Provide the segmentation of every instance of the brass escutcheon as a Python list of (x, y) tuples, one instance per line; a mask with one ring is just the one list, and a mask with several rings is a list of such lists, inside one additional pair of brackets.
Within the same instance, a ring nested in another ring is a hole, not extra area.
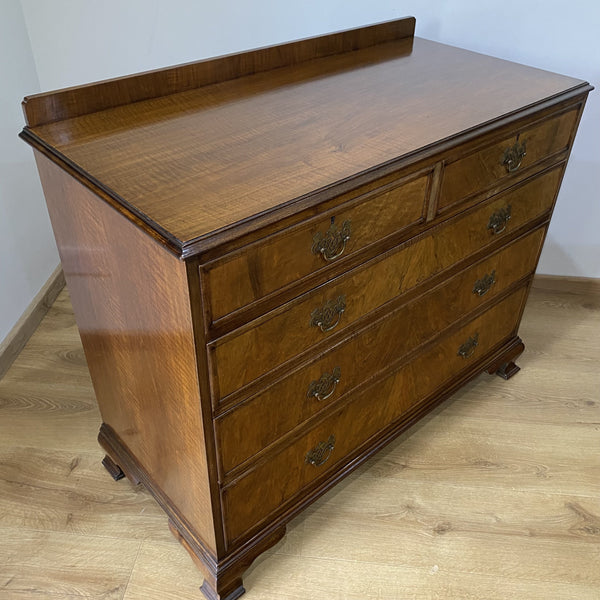
[(475, 282), (473, 289), (473, 293), (479, 296), (485, 295), (496, 281), (496, 271), (494, 270), (490, 273), (485, 275), (480, 279)]
[(318, 231), (313, 238), (312, 253), (319, 254), (328, 262), (333, 260), (342, 255), (346, 247), (346, 243), (350, 239), (351, 233), (351, 224), (350, 220), (345, 220), (339, 230), (333, 221), (325, 235)]
[(473, 336), (469, 337), (469, 339), (459, 347), (457, 354), (463, 358), (466, 359), (470, 358), (474, 353), (478, 343), (479, 334), (477, 333)]
[(487, 229), (491, 231), (492, 235), (496, 235), (505, 231), (508, 222), (511, 218), (512, 209), (511, 205), (507, 205), (507, 206), (499, 209), (494, 212), (490, 217), (488, 222)]
[(307, 397), (311, 398), (313, 397), (322, 402), (332, 396), (341, 377), (341, 367), (336, 366), (331, 373), (325, 373), (317, 380), (311, 382), (308, 388)]
[(526, 155), (526, 142), (524, 139), (521, 143), (517, 140), (514, 145), (506, 149), (503, 154), (502, 163), (509, 174), (518, 170), (522, 163), (523, 159)]
[(334, 435), (330, 435), (327, 441), (321, 441), (305, 455), (305, 462), (317, 467), (323, 465), (329, 458), (335, 446), (335, 439)]
[(310, 326), (319, 327), (322, 332), (328, 332), (335, 328), (338, 324), (342, 315), (346, 308), (345, 295), (340, 295), (337, 299), (328, 301), (322, 306), (313, 310), (311, 314)]

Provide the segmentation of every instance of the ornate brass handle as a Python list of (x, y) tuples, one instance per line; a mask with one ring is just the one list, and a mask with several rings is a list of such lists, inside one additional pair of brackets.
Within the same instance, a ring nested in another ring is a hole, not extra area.
[(305, 461), (307, 463), (317, 467), (323, 465), (329, 458), (335, 446), (335, 438), (332, 434), (327, 441), (321, 441), (312, 449), (306, 454)]
[(507, 172), (510, 173), (517, 171), (521, 165), (523, 159), (526, 155), (526, 142), (524, 139), (521, 143), (517, 140), (514, 145), (505, 150), (502, 159), (502, 163), (506, 168)]
[(511, 218), (511, 212), (512, 210), (511, 205), (507, 205), (507, 206), (499, 209), (493, 213), (490, 217), (488, 222), (487, 229), (491, 231), (492, 235), (495, 235), (503, 232), (506, 228), (508, 222)]
[(486, 294), (494, 284), (496, 281), (496, 271), (494, 270), (490, 273), (485, 275), (480, 279), (475, 282), (472, 292), (478, 296), (482, 296)]
[(351, 224), (350, 220), (345, 220), (339, 230), (333, 221), (330, 227), (326, 233), (317, 232), (313, 238), (312, 253), (319, 254), (327, 261), (331, 261), (342, 255), (346, 247), (346, 243), (350, 239), (351, 233)]
[(307, 397), (311, 398), (313, 397), (322, 402), (332, 396), (341, 377), (341, 368), (337, 365), (331, 373), (325, 373), (317, 380), (311, 382), (308, 388)]
[(338, 324), (342, 315), (346, 308), (345, 295), (340, 295), (337, 299), (328, 301), (322, 306), (313, 310), (311, 314), (310, 326), (319, 327), (322, 332), (328, 332), (335, 328)]
[(474, 336), (469, 337), (469, 339), (459, 347), (457, 354), (465, 359), (470, 358), (474, 354), (475, 350), (478, 345), (478, 341), (479, 335), (477, 332)]

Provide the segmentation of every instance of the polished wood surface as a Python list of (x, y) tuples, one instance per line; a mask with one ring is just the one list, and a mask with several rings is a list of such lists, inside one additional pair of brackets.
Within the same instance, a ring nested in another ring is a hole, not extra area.
[[(274, 511), (284, 511), (288, 502), (314, 479), (327, 477), (342, 461), (348, 462), (348, 456), (373, 436), (377, 436), (411, 408), (428, 397), (464, 367), (465, 359), (457, 353), (461, 345), (472, 336), (479, 336), (479, 343), (475, 353), (468, 357), (476, 360), (507, 339), (516, 329), (525, 297), (525, 288), (522, 289), (429, 350), (424, 352), (397, 373), (376, 383), (359, 395), (351, 397), (350, 402), (320, 422), (306, 434), (271, 458), (258, 462), (241, 477), (225, 488), (224, 497), (227, 531), (230, 540), (235, 540)], [(322, 465), (307, 464), (305, 457), (318, 444), (333, 437), (333, 447), (325, 456)], [(436, 364), (436, 369), (428, 372), (427, 365)]]
[[(39, 96), (33, 104), (80, 115), (23, 129), (21, 136), (33, 145), (102, 417), (98, 440), (106, 455), (102, 462), (112, 478), (143, 484), (167, 513), (170, 530), (203, 572), (202, 592), (208, 600), (235, 600), (244, 593), (243, 576), (254, 560), (282, 538), (291, 520), (385, 446), (483, 371), (508, 379), (520, 370), (515, 362), (525, 349), (517, 328), (589, 87), (587, 83), (412, 38), (412, 19), (266, 50), (80, 88)], [(333, 355), (341, 359), (302, 384), (299, 397), (289, 383)], [(181, 90), (143, 101), (162, 87), (165, 72)], [(331, 399), (321, 410), (296, 411), (293, 403)], [(217, 64), (227, 64), (238, 76), (224, 69), (221, 82), (209, 83)], [(346, 386), (336, 399), (333, 389), (343, 378)], [(129, 103), (116, 106), (130, 90)], [(276, 391), (280, 403), (267, 400)]]
[(128, 449), (144, 464), (147, 474), (160, 490), (167, 490), (172, 508), (192, 519), (197, 532), (208, 547), (216, 552), (216, 529), (211, 512), (205, 509), (211, 496), (202, 418), (198, 408), (200, 403), (185, 265), (156, 243), (147, 244), (147, 237), (124, 220), (111, 208), (44, 157), (36, 154), (37, 162), (66, 280), (74, 303), (79, 330), (104, 422), (108, 423)]
[[(572, 142), (578, 117), (578, 109), (572, 109), (564, 113), (545, 119), (540, 123), (527, 127), (520, 128), (511, 136), (457, 161), (445, 164), (438, 208), (442, 210), (466, 198), (497, 185), (499, 181), (509, 178), (518, 170), (525, 170), (534, 166), (548, 157), (566, 150)], [(523, 145), (524, 155), (510, 172), (504, 161), (504, 153), (516, 144)]]
[[(390, 181), (365, 193), (359, 188), (342, 206), (327, 212), (296, 227), (255, 243), (206, 266), (206, 284), (210, 290), (211, 320), (215, 320), (260, 298), (336, 262), (342, 262), (349, 256), (391, 235), (402, 235), (406, 228), (424, 221), (427, 199), (430, 188), (431, 169), (428, 173), (410, 177), (408, 181)], [(315, 236), (325, 238), (333, 225), (338, 239), (346, 222), (349, 238), (325, 259), (323, 253), (313, 250)]]
[[(426, 236), (411, 240), (409, 244), (374, 260), (308, 293), (220, 339), (210, 346), (214, 370), (214, 393), (217, 398), (223, 398), (300, 353), (314, 348), (379, 307), (454, 265), (487, 246), (505, 241), (507, 236), (551, 208), (555, 200), (564, 165), (560, 165), (547, 172), (468, 212), (427, 232)], [(346, 307), (336, 327), (327, 333), (311, 325), (310, 312), (343, 295)], [(511, 206), (511, 216), (504, 231), (493, 236), (488, 228), (490, 216)], [(246, 360), (256, 347), (262, 350), (252, 361)]]
[[(600, 324), (600, 299), (597, 288), (574, 285), (560, 291), (533, 286), (520, 329), (528, 347), (520, 360), (522, 371), (508, 382), (483, 374), (294, 520), (284, 540), (250, 567), (245, 578), (247, 600), (332, 600), (342, 595), (350, 600), (429, 600), (436, 595), (450, 600), (522, 598), (596, 600), (600, 583), (597, 567), (600, 546), (597, 524), (600, 515), (599, 398)], [(104, 472), (95, 438), (100, 418), (67, 291), (62, 293), (0, 385), (0, 599), (29, 600), (40, 595), (72, 599), (85, 597), (118, 600), (197, 600), (202, 578), (183, 548), (170, 535), (163, 512), (146, 489), (112, 481)]]
[[(538, 259), (546, 229), (538, 229), (488, 258), (463, 271), (428, 294), (404, 305), (332, 347), (315, 361), (280, 380), (255, 396), (245, 397), (242, 405), (231, 408), (215, 421), (223, 472), (228, 472), (244, 460), (254, 456), (264, 448), (310, 418), (321, 414), (344, 399), (347, 393), (381, 373), (397, 367), (398, 361), (469, 312), (486, 306), (516, 282), (520, 282), (532, 273)], [(339, 380), (329, 398), (320, 400), (306, 395), (311, 383), (337, 367), (341, 370)], [(473, 292), (474, 284), (481, 278), (494, 272), (494, 283), (481, 297)], [(281, 405), (287, 406), (285, 411), (278, 410)]]
[(216, 83), (336, 54), (354, 51), (374, 45), (413, 36), (415, 27), (414, 16), (283, 44), (166, 68), (62, 90), (32, 95), (25, 98), (23, 108), (28, 125), (33, 126), (70, 118), (134, 102), (177, 93)]
[(316, 203), (332, 184), (386, 165), (413, 161), (432, 144), (464, 134), (472, 136), (483, 125), (517, 118), (512, 113), (557, 97), (584, 94), (591, 88), (584, 82), (421, 39), (407, 38), (174, 94), (26, 129), (26, 137), (37, 139), (62, 161), (67, 161), (147, 224), (183, 247), (195, 240), (239, 226), (246, 220), (261, 224), (264, 213), (280, 212), (280, 206), (308, 196)]

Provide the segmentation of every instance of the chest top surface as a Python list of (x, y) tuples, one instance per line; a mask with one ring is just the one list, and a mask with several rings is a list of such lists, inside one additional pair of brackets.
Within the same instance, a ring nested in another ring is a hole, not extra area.
[(92, 182), (96, 183), (149, 225), (171, 237), (179, 245), (207, 237), (347, 179), (393, 161), (401, 161), (441, 142), (588, 84), (582, 81), (418, 38), (406, 37), (351, 51), (321, 57), (192, 89), (25, 128), (29, 135)]

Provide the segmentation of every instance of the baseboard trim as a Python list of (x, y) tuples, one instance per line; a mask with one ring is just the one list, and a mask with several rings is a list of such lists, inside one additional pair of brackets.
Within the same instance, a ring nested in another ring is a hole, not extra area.
[(538, 289), (578, 294), (596, 295), (600, 295), (600, 279), (596, 278), (592, 278), (536, 274), (534, 277), (532, 287)]
[(45, 315), (65, 285), (65, 277), (60, 263), (46, 282), (28, 306), (17, 322), (0, 345), (0, 379), (4, 376), (31, 336), (37, 328)]

